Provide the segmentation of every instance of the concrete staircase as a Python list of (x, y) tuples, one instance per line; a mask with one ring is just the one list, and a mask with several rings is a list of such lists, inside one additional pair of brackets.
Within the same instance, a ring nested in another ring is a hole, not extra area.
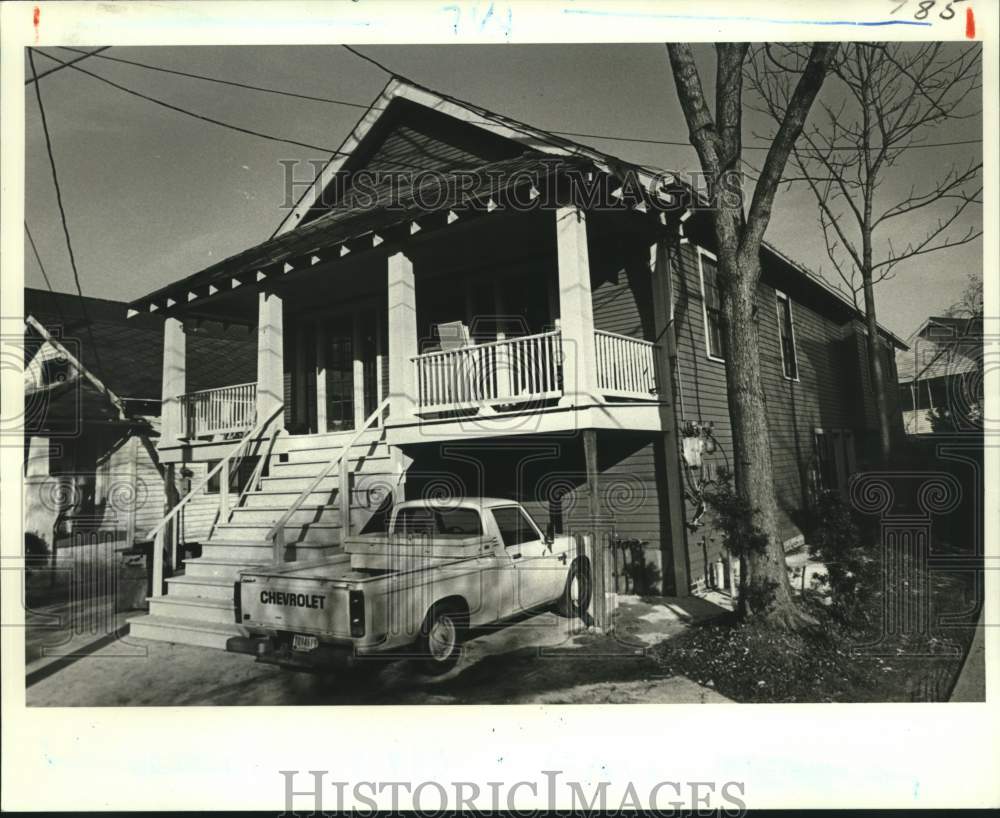
[[(202, 547), (201, 556), (186, 561), (183, 573), (166, 579), (167, 593), (149, 598), (149, 613), (130, 620), (130, 635), (140, 638), (223, 649), (228, 638), (241, 633), (235, 622), (233, 586), (241, 570), (271, 563), (274, 549), (267, 537), (270, 529), (332, 459), (338, 456), (350, 434), (282, 436), (278, 453), (273, 454), (258, 490), (249, 492), (227, 521), (220, 521)], [(341, 553), (340, 477), (338, 468), (321, 482), (289, 520), (285, 529), (286, 561), (307, 561)], [(359, 532), (397, 482), (388, 445), (382, 440), (380, 430), (375, 429), (363, 435), (350, 451), (350, 469), (354, 476), (351, 503), (351, 532)]]

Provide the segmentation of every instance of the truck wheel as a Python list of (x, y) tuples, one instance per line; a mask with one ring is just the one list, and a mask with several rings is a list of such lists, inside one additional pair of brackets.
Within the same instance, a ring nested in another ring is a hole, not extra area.
[(423, 658), (422, 665), (425, 672), (434, 675), (443, 674), (455, 666), (461, 654), (461, 643), (465, 628), (465, 616), (454, 607), (445, 605), (435, 605), (428, 614), (422, 627), (419, 642), (419, 648)]
[(566, 582), (566, 585), (558, 603), (558, 610), (561, 615), (569, 618), (584, 617), (589, 607), (592, 594), (592, 579), (589, 564), (582, 560), (578, 560), (572, 563)]

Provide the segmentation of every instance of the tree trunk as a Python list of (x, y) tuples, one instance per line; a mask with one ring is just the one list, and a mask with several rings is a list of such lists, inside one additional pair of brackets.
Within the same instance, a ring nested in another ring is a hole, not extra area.
[[(761, 381), (758, 335), (755, 319), (756, 285), (759, 278), (759, 260), (748, 262), (739, 257), (729, 262), (720, 256), (721, 290), (721, 307), (725, 321), (724, 342), (728, 403), (732, 426), (735, 486), (740, 496), (755, 510), (754, 523), (767, 537), (767, 547), (761, 552), (748, 554), (742, 561), (740, 603), (741, 613), (746, 616), (757, 615), (780, 627), (794, 629), (811, 621), (798, 607), (793, 598), (777, 521), (777, 509), (766, 407)], [(770, 598), (765, 608), (755, 612), (747, 604), (748, 593), (755, 598)], [(749, 262), (753, 269), (741, 269)], [(736, 269), (726, 269), (730, 263)]]
[(886, 374), (882, 364), (875, 301), (871, 273), (863, 275), (863, 285), (866, 325), (868, 335), (867, 356), (877, 420), (880, 463), (884, 465), (889, 459), (891, 453), (892, 437), (891, 431), (892, 425), (886, 391)]

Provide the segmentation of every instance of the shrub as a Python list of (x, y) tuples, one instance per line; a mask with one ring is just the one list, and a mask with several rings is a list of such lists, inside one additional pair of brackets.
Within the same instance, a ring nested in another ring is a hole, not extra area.
[(814, 519), (809, 544), (809, 554), (824, 563), (828, 574), (817, 578), (829, 584), (832, 611), (845, 621), (855, 621), (864, 616), (865, 603), (877, 589), (878, 565), (866, 546), (868, 539), (854, 512), (837, 492), (825, 491), (820, 494), (813, 509)]

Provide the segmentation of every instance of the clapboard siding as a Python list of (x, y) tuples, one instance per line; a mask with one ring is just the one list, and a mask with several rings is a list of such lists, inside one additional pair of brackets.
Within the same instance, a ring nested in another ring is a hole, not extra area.
[[(757, 329), (781, 536), (788, 542), (803, 534), (805, 511), (815, 484), (814, 432), (818, 429), (852, 429), (858, 442), (872, 426), (874, 416), (865, 353), (867, 339), (860, 321), (844, 319), (841, 307), (827, 316), (821, 299), (791, 295), (798, 380), (784, 378), (775, 287), (771, 283), (771, 271), (765, 258), (757, 302)], [(704, 457), (708, 476), (731, 463), (732, 447), (724, 364), (708, 358), (697, 246), (684, 243), (674, 264), (675, 322), (678, 349), (675, 370), (675, 399), (679, 421), (711, 422), (720, 451)], [(693, 584), (704, 580), (709, 566), (721, 552), (721, 538), (708, 513), (704, 524), (689, 535), (688, 550)], [(690, 501), (685, 502), (689, 518), (697, 510)]]

